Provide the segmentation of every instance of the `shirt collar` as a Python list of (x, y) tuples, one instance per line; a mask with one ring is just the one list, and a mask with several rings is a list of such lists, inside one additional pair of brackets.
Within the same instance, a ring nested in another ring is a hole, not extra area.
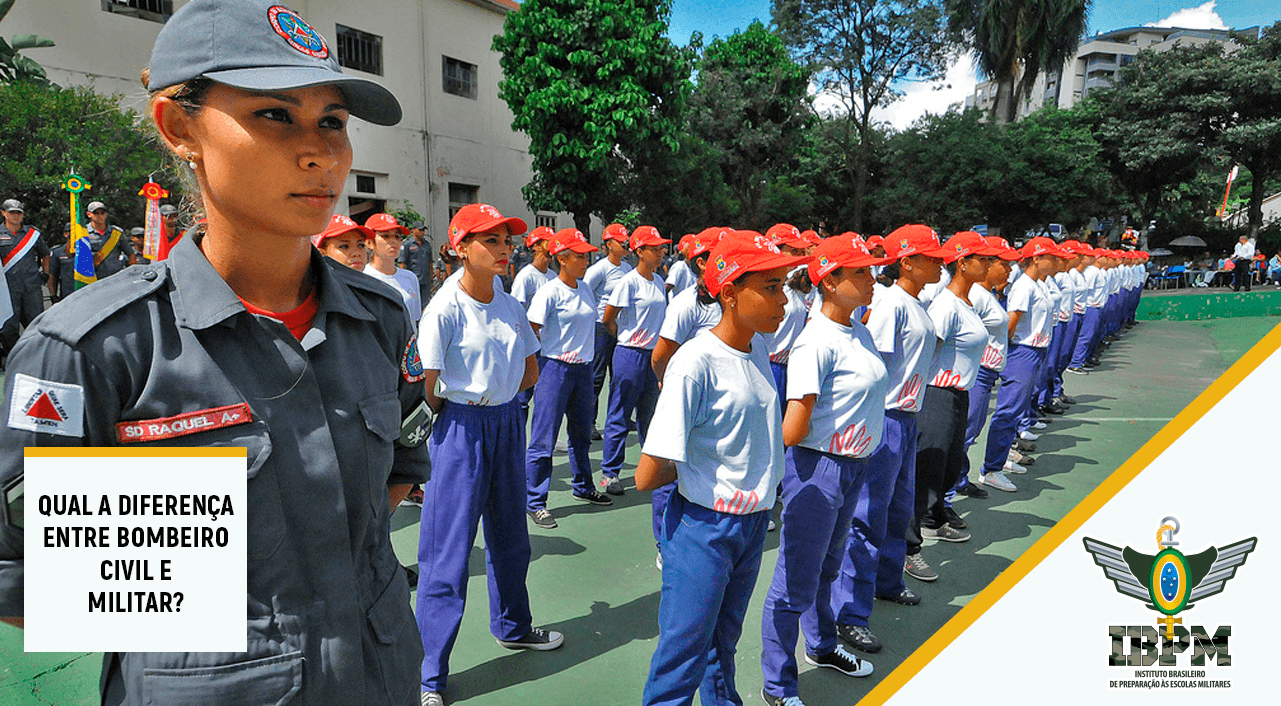
[[(178, 241), (166, 261), (175, 285), (171, 297), (176, 319), (180, 325), (195, 330), (203, 330), (225, 322), (246, 310), (241, 301), (208, 261), (198, 246), (198, 242), (203, 236), (198, 233)], [(311, 253), (311, 270), (317, 274), (316, 281), (319, 297), (316, 322), (321, 322), (325, 313), (331, 312), (366, 321), (373, 321), (377, 319), (359, 300), (348, 285), (335, 276), (326, 260), (314, 248)]]

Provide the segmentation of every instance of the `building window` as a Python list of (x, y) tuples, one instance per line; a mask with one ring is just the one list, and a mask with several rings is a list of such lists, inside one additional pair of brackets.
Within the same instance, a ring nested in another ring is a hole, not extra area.
[(372, 194), (376, 194), (376, 181), (374, 175), (356, 174), (356, 191), (360, 193)]
[(546, 227), (555, 230), (557, 229), (557, 214), (536, 214), (535, 220), (537, 227)]
[(472, 64), (448, 57), (443, 55), (443, 88), (445, 92), (467, 98), (474, 99), (478, 98), (478, 89), (477, 66)]
[(173, 0), (101, 0), (102, 11), (163, 23), (173, 14)]
[(376, 75), (382, 75), (382, 37), (341, 25), (336, 25), (336, 29), (339, 64), (344, 67)]
[(464, 205), (479, 203), (478, 187), (473, 185), (451, 183), (448, 185), (449, 197), (449, 214), (451, 219)]

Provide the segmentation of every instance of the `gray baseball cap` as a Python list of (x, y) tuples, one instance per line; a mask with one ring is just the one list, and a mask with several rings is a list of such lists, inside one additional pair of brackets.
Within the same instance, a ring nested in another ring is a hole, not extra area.
[(8, 199), (3, 202), (2, 209), (5, 212), (9, 212), (16, 211), (25, 213), (24, 204), (15, 199)]
[(144, 227), (132, 227), (130, 232), (131, 236), (144, 236), (146, 232)]
[(162, 216), (165, 215), (169, 215), (177, 213), (178, 211), (176, 207), (170, 204), (164, 204), (159, 207), (159, 212)]
[(401, 105), (387, 89), (371, 81), (342, 74), (335, 51), (321, 35), (295, 12), (274, 0), (190, 0), (169, 19), (157, 37), (150, 62), (149, 90), (157, 90), (184, 83), (201, 76), (225, 85), (251, 91), (277, 91), (333, 84), (343, 92), (350, 114), (376, 124), (395, 125), (402, 117)]
[(98, 210), (106, 210), (106, 207), (104, 203), (99, 201), (92, 201), (87, 205), (86, 210), (88, 213), (92, 213)]

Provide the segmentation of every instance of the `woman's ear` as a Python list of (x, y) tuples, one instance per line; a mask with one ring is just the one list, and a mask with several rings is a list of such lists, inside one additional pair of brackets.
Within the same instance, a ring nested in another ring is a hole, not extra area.
[(180, 157), (184, 161), (190, 162), (199, 153), (199, 147), (194, 134), (194, 117), (171, 98), (162, 97), (155, 100), (151, 108), (152, 119), (167, 147)]

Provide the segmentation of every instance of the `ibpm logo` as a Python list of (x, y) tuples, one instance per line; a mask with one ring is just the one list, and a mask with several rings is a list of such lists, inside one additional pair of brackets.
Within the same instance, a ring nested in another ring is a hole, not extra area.
[[(1183, 554), (1175, 537), (1182, 527), (1176, 517), (1166, 517), (1157, 531), (1158, 554), (1146, 555), (1128, 546), (1123, 549), (1089, 537), (1084, 538), (1084, 546), (1121, 594), (1144, 601), (1147, 607), (1161, 614), (1156, 629), (1149, 626), (1109, 626), (1112, 644), (1109, 666), (1150, 666), (1159, 660), (1161, 666), (1177, 665), (1176, 655), (1195, 643), (1191, 664), (1204, 667), (1206, 656), (1214, 656), (1217, 666), (1231, 666), (1231, 657), (1228, 646), (1232, 626), (1219, 626), (1211, 638), (1203, 626), (1192, 626), (1190, 631), (1182, 627), (1183, 620), (1177, 615), (1194, 607), (1198, 601), (1220, 594), (1257, 545), (1257, 538), (1244, 539), (1218, 548), (1212, 546), (1192, 556)], [(1125, 653), (1125, 637), (1130, 637), (1131, 652)]]

